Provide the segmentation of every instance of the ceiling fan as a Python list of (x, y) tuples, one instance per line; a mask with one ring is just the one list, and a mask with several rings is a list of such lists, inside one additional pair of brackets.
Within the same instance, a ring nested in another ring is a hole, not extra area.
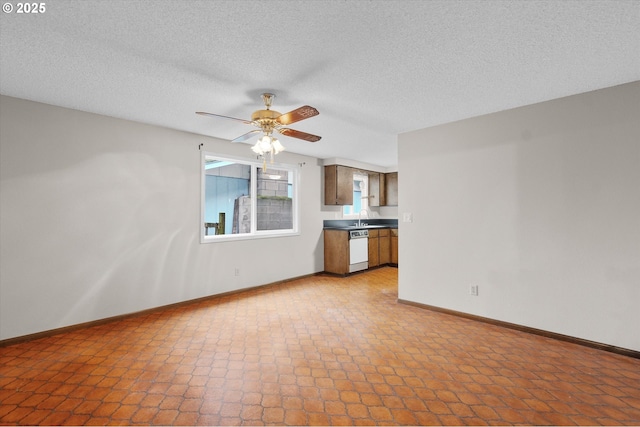
[(255, 111), (251, 116), (251, 120), (247, 120), (204, 112), (196, 112), (196, 114), (235, 120), (247, 124), (253, 125), (259, 128), (248, 132), (232, 140), (231, 142), (244, 142), (248, 140), (256, 134), (262, 133), (267, 137), (274, 139), (271, 135), (274, 131), (286, 136), (301, 139), (310, 142), (317, 142), (322, 138), (319, 136), (296, 130), (286, 127), (286, 126), (317, 115), (319, 114), (318, 110), (308, 105), (303, 106), (284, 114), (271, 109), (271, 105), (275, 95), (271, 93), (263, 93), (262, 98), (266, 108), (264, 109)]

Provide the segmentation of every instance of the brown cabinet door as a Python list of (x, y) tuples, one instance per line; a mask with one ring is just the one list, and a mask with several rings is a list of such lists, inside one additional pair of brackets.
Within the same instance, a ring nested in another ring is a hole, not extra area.
[(338, 205), (353, 205), (353, 169), (348, 167), (342, 166), (337, 166), (337, 181), (336, 200)]
[(326, 272), (338, 274), (347, 274), (349, 267), (349, 248), (348, 231), (336, 230), (324, 230), (324, 268)]
[(388, 203), (386, 193), (387, 193), (386, 188), (386, 174), (381, 173), (380, 175), (379, 182), (379, 196), (380, 200), (379, 202), (379, 206), (387, 206)]
[(369, 184), (369, 206), (375, 207), (380, 206), (385, 206), (386, 204), (385, 174), (383, 173), (372, 172), (368, 174)]
[(379, 258), (379, 239), (376, 237), (372, 238), (370, 235), (368, 242), (368, 268), (376, 267), (380, 265)]
[(376, 267), (380, 264), (379, 261), (379, 240), (378, 238), (379, 234), (379, 230), (369, 230), (368, 247), (368, 264), (369, 268)]
[(325, 205), (353, 205), (353, 169), (349, 167), (338, 165), (329, 165), (325, 167)]
[(324, 181), (325, 188), (324, 189), (325, 194), (324, 197), (324, 205), (333, 205), (337, 204), (337, 165), (331, 165), (329, 166), (325, 166), (324, 171), (325, 172)]
[(391, 229), (391, 263), (395, 265), (398, 265), (398, 229)]
[(386, 183), (385, 187), (386, 191), (386, 205), (391, 206), (398, 206), (398, 172), (392, 173), (386, 173)]
[(390, 234), (388, 229), (384, 230), (380, 230), (379, 241), (379, 264), (382, 265), (389, 264), (391, 261), (391, 245)]

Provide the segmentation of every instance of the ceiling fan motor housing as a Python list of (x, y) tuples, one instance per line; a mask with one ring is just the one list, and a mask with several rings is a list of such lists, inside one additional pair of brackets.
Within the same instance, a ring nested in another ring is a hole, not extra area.
[(253, 120), (251, 121), (269, 120), (273, 120), (273, 121), (280, 116), (281, 116), (281, 113), (277, 111), (273, 110), (258, 110), (253, 113), (251, 118)]
[(280, 124), (275, 120), (282, 114), (280, 112), (273, 110), (266, 109), (264, 110), (258, 110), (253, 113), (251, 117), (252, 121), (257, 123), (259, 126), (265, 133), (270, 134), (275, 127)]

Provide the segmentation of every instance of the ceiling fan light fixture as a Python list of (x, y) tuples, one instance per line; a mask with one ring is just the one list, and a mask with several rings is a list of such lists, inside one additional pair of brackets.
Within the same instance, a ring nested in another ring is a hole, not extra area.
[(281, 144), (279, 140), (269, 135), (265, 135), (260, 138), (252, 148), (255, 153), (262, 155), (270, 153), (273, 155), (277, 154), (285, 150), (285, 147)]

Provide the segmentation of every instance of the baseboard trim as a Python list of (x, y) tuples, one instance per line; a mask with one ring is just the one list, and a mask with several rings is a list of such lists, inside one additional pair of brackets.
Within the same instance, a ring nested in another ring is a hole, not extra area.
[(220, 298), (236, 294), (280, 285), (297, 280), (315, 276), (322, 274), (322, 271), (265, 284), (202, 297), (134, 312), (110, 317), (82, 323), (21, 336), (0, 340), (0, 348), (16, 344), (43, 338), (109, 323), (123, 320), (164, 310), (178, 308), (189, 305)]
[(507, 322), (484, 317), (471, 314), (434, 306), (401, 299), (397, 299), (398, 303), (414, 306), (420, 308), (438, 312), (481, 322), (516, 330), (558, 340), (606, 351), (638, 359), (640, 359), (640, 351), (633, 350), (610, 345), (587, 340), (543, 330)]

